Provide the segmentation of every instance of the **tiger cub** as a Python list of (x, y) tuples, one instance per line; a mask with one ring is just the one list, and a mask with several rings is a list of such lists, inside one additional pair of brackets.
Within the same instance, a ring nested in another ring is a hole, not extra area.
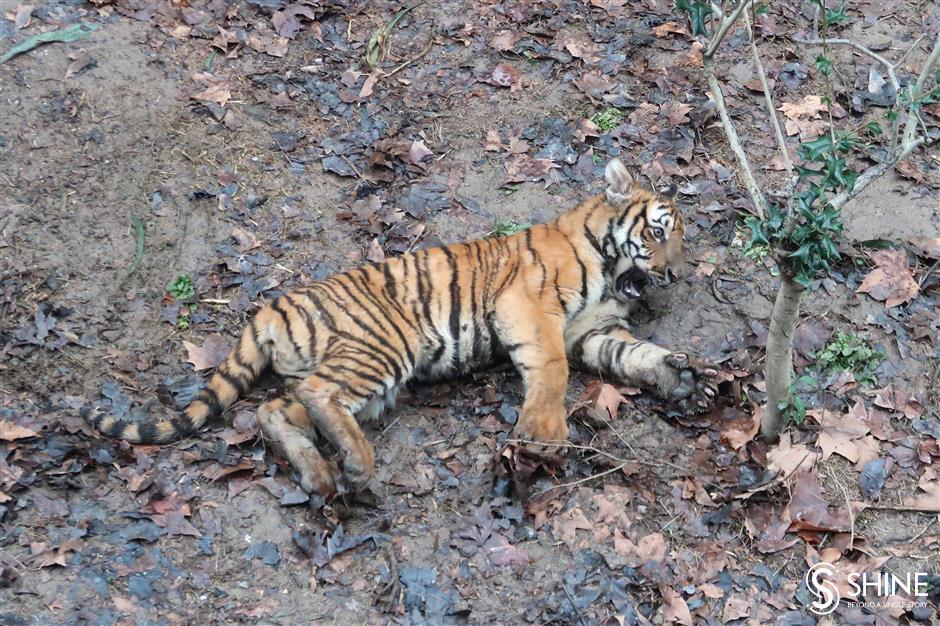
[[(569, 364), (608, 378), (644, 386), (688, 410), (704, 410), (715, 396), (714, 370), (680, 354), (633, 337), (624, 318), (648, 276), (663, 283), (672, 282), (684, 265), (682, 217), (673, 200), (642, 189), (618, 159), (605, 166), (606, 190), (552, 221), (510, 236), (422, 250), (339, 274), (275, 298), (259, 310), (244, 330), (238, 343), (182, 415), (153, 423), (132, 423), (101, 414), (89, 417), (95, 427), (108, 436), (136, 443), (166, 443), (191, 433), (235, 403), (268, 366), (292, 384), (292, 393), (259, 406), (258, 420), (264, 435), (299, 473), (302, 489), (327, 495), (336, 492), (341, 475), (350, 489), (363, 489), (374, 475), (374, 450), (358, 425), (394, 403), (400, 388), (410, 380), (430, 381), (467, 373), (507, 355), (523, 377), (526, 393), (515, 433), (542, 442), (564, 442), (568, 436), (565, 401)], [(321, 456), (315, 444), (318, 431), (339, 451), (341, 473)]]

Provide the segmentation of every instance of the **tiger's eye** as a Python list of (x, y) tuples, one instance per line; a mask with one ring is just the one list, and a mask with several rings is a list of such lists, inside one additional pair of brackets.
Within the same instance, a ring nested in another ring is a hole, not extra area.
[(657, 240), (661, 240), (664, 236), (664, 232), (662, 228), (658, 227), (653, 227), (652, 232), (654, 236)]

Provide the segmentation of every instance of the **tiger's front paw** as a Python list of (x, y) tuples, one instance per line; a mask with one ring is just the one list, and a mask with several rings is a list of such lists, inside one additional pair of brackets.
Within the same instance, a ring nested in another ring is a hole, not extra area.
[(354, 449), (347, 450), (343, 456), (342, 463), (343, 475), (347, 482), (354, 492), (363, 491), (370, 482), (375, 473), (374, 458), (374, 447), (363, 438)]
[(530, 445), (531, 449), (538, 453), (554, 453), (568, 441), (569, 429), (567, 423), (567, 413), (563, 406), (559, 409), (550, 410), (546, 409), (538, 411), (524, 408), (514, 431), (515, 436), (521, 439), (552, 445)]
[(691, 358), (687, 353), (672, 353), (665, 358), (665, 365), (671, 369), (676, 379), (676, 386), (668, 393), (668, 398), (672, 401), (682, 410), (688, 413), (694, 412), (701, 413), (706, 411), (710, 407), (717, 395), (717, 382), (718, 371), (711, 364), (701, 360)]

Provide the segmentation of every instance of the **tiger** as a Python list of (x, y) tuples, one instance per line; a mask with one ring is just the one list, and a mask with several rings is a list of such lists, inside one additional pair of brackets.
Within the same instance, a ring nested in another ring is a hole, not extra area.
[[(459, 376), (508, 358), (520, 374), (526, 391), (513, 433), (520, 439), (560, 447), (568, 440), (566, 400), (570, 365), (615, 380), (648, 388), (686, 412), (704, 411), (717, 397), (716, 370), (710, 364), (633, 336), (626, 322), (630, 307), (647, 283), (670, 284), (685, 268), (684, 221), (673, 197), (645, 189), (618, 158), (605, 166), (606, 189), (550, 221), (510, 235), (423, 249), (340, 273), (280, 295), (260, 308), (243, 330), (236, 345), (182, 414), (160, 421), (131, 422), (95, 411), (86, 417), (103, 435), (139, 444), (165, 444), (194, 433), (245, 395), (265, 370), (271, 369), (292, 387), (289, 393), (259, 405), (257, 418), (263, 437), (292, 465), (305, 492), (328, 495), (365, 490), (375, 474), (374, 450), (359, 424), (377, 419), (409, 381), (431, 382)], [(337, 450), (337, 461), (328, 462), (317, 448), (318, 432)]]

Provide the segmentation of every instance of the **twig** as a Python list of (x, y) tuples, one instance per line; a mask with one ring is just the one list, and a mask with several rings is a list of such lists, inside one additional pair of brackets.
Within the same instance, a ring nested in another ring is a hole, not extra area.
[[(725, 16), (721, 9), (717, 7), (717, 12), (722, 16), (718, 27), (714, 35), (710, 40), (703, 55), (706, 59), (712, 57), (726, 35), (731, 26), (733, 25), (744, 11), (754, 0), (743, 0), (734, 10), (729, 16)], [(716, 10), (713, 4), (713, 12)]]
[(789, 156), (784, 137), (779, 122), (765, 71), (759, 56), (753, 31), (749, 15), (745, 11), (744, 16), (745, 23), (748, 31), (750, 46), (755, 65), (756, 70), (764, 92), (765, 101), (783, 162), (785, 168), (788, 174), (792, 176), (794, 172), (793, 164)]
[(902, 55), (894, 64), (894, 68), (900, 67), (911, 53), (916, 49), (927, 35), (922, 33), (915, 41)]
[(855, 516), (852, 510), (852, 506), (847, 491), (842, 483), (838, 481), (836, 482), (843, 494), (848, 513), (850, 520), (850, 535), (849, 550), (854, 549), (855, 529), (855, 522), (856, 524)]
[(574, 611), (577, 616), (579, 623), (584, 626), (584, 621), (580, 610), (575, 603), (572, 597), (568, 591), (566, 586), (562, 580), (561, 584), (562, 588)]
[(854, 41), (846, 39), (826, 38), (804, 39), (794, 37), (794, 42), (806, 45), (841, 45), (850, 47), (874, 60), (885, 67), (887, 71), (889, 79), (896, 93), (899, 93), (901, 88), (895, 73), (896, 65), (864, 46)]
[(847, 202), (856, 196), (877, 178), (892, 168), (918, 147), (929, 142), (926, 136), (916, 137), (918, 117), (914, 101), (919, 98), (923, 88), (934, 67), (940, 58), (940, 33), (935, 40), (933, 50), (924, 64), (916, 84), (912, 87), (910, 92), (911, 104), (904, 132), (904, 140), (891, 156), (883, 161), (869, 168), (857, 178), (852, 188), (844, 190), (830, 200), (829, 204), (835, 208), (840, 208)]
[(940, 33), (938, 33), (934, 41), (933, 49), (924, 64), (915, 85), (911, 88), (910, 97), (911, 105), (904, 133), (904, 144), (908, 144), (912, 142), (916, 131), (917, 121), (919, 119), (914, 102), (919, 98), (930, 75), (940, 56)]
[(937, 259), (932, 265), (924, 274), (921, 278), (918, 284), (918, 289), (922, 288), (923, 285), (929, 277), (937, 268), (940, 264), (940, 259)]
[(564, 489), (586, 483), (603, 477), (621, 470), (630, 462), (624, 462), (614, 467), (609, 468), (603, 472), (572, 481), (549, 486), (530, 496), (532, 500), (544, 494), (557, 489)]
[(758, 184), (749, 166), (746, 154), (743, 149), (726, 107), (720, 85), (715, 75), (711, 59), (705, 56), (704, 65), (707, 82), (720, 117), (729, 144), (736, 157), (744, 183), (755, 206), (755, 211), (759, 219), (763, 220), (766, 213), (765, 208), (766, 202), (762, 195)]
[(751, 4), (752, 0), (743, 0), (730, 16), (726, 16), (720, 8), (713, 4), (713, 12), (721, 16), (718, 28), (711, 39), (703, 55), (703, 66), (709, 88), (724, 129), (729, 144), (738, 162), (740, 173), (754, 205), (756, 214), (759, 219), (763, 220), (766, 213), (766, 201), (754, 176), (726, 106), (720, 84), (717, 79), (714, 69), (713, 57), (732, 24), (736, 21), (743, 11)]
[(385, 77), (390, 77), (396, 74), (400, 71), (424, 57), (432, 48), (434, 43), (434, 35), (432, 34), (427, 45), (418, 55), (411, 59), (402, 63), (386, 74)]

